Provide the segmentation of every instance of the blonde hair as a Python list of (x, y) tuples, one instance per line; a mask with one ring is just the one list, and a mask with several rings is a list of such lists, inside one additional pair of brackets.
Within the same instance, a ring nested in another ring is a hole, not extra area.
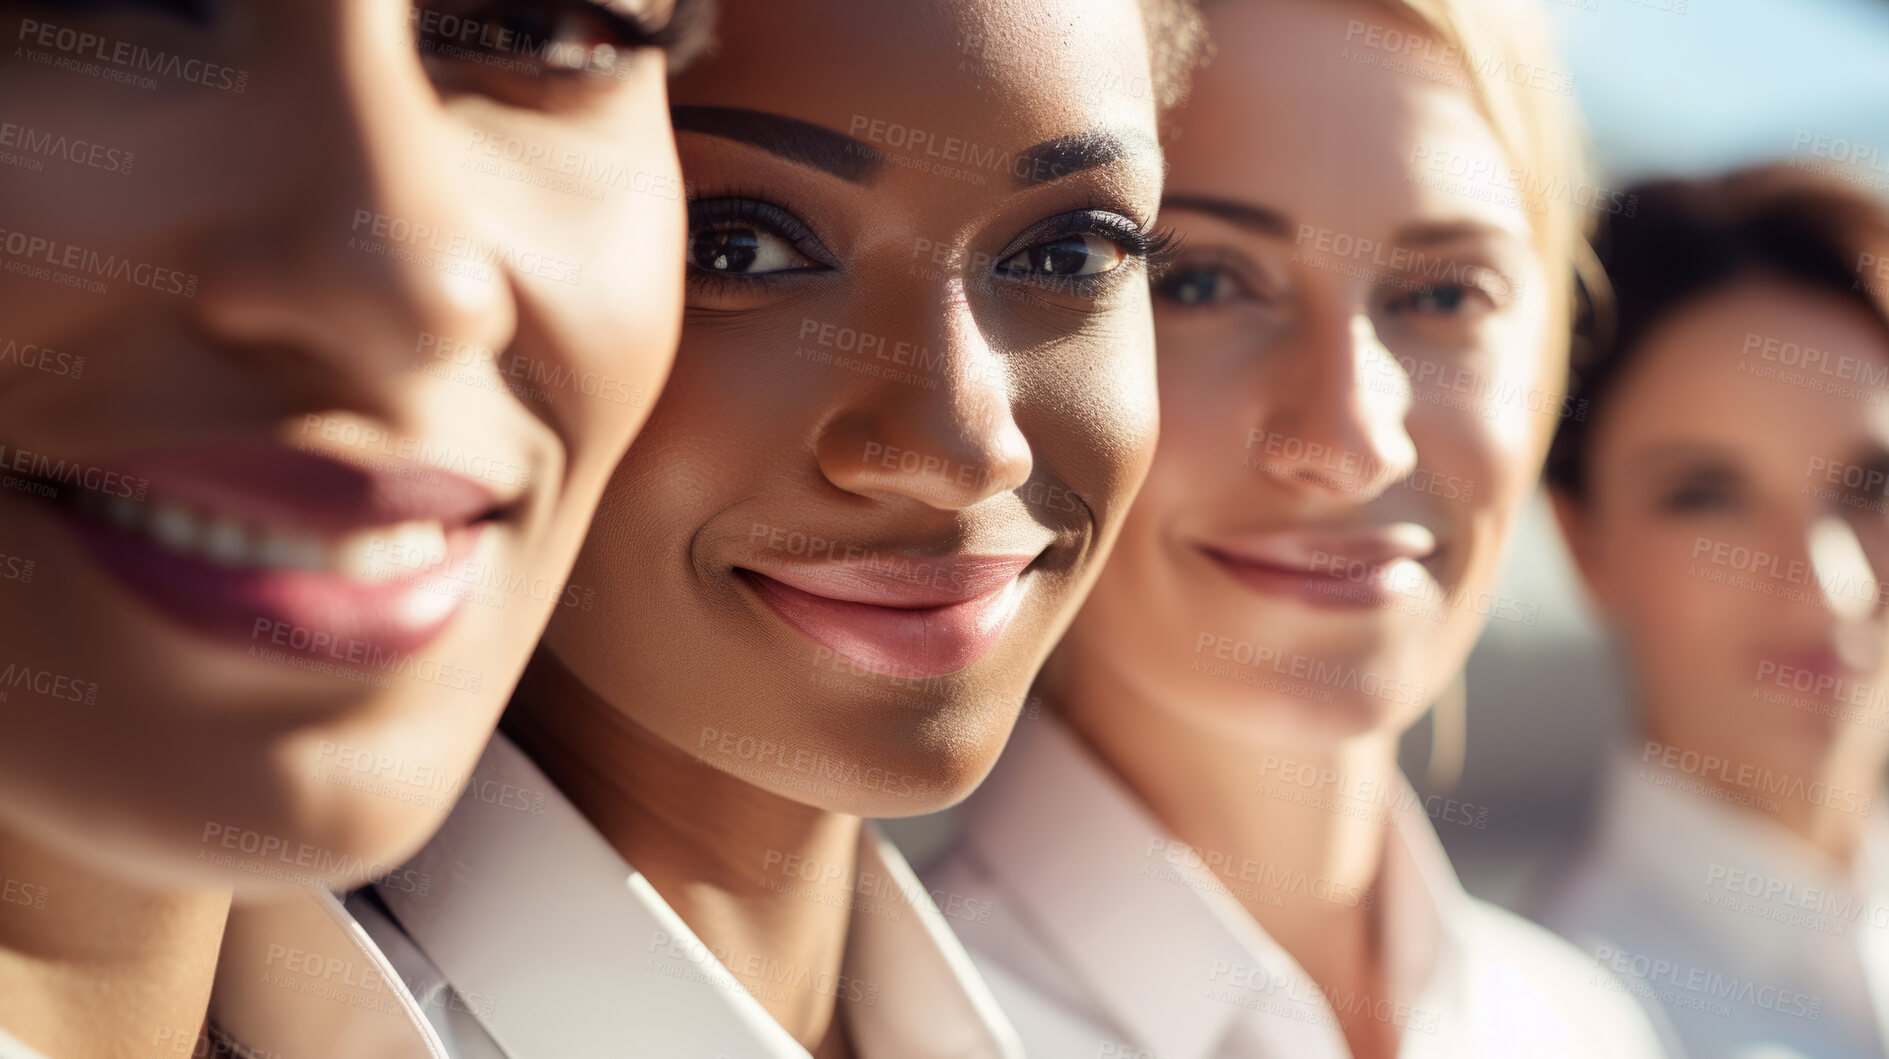
[[(1585, 131), (1572, 98), (1573, 79), (1559, 63), (1544, 9), (1537, 0), (1372, 0), (1381, 7), (1419, 23), (1462, 57), (1461, 67), (1495, 135), (1519, 175), (1517, 192), (1535, 227), (1538, 246), (1554, 280), (1554, 333), (1566, 336), (1575, 322), (1577, 286), (1593, 298), (1605, 290), (1606, 283), (1588, 239), (1596, 212), (1583, 199), (1603, 197), (1589, 179)], [(1536, 84), (1544, 76), (1564, 92)]]

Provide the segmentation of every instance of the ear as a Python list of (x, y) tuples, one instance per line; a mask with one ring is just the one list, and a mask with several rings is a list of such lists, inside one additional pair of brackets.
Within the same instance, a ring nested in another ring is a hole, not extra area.
[(1598, 554), (1599, 542), (1590, 522), (1590, 508), (1560, 488), (1550, 487), (1548, 493), (1562, 536), (1575, 567), (1591, 601), (1603, 616), (1610, 614), (1612, 607)]

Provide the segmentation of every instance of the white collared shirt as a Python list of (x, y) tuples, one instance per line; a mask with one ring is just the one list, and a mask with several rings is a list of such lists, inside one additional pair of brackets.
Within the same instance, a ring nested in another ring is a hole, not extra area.
[(4, 1029), (0, 1029), (0, 1059), (46, 1059), (44, 1057), (9, 1034)]
[[(226, 1035), (259, 1059), (445, 1059), (449, 1057), (409, 984), (339, 897), (324, 891), (307, 890), (284, 901), (233, 908), (226, 927), (208, 1015)], [(156, 1054), (196, 1055), (193, 1026), (190, 1041), (179, 1048), (176, 1038), (156, 1050)], [(228, 1054), (213, 1048), (212, 1057)]]
[[(1728, 805), (1724, 791), (1623, 750), (1609, 770), (1595, 833), (1571, 871), (1546, 876), (1535, 900), (1543, 921), (1584, 947), (1628, 968), (1624, 975), (1647, 1005), (1663, 1010), (1694, 1056), (1734, 1059), (1867, 1059), (1889, 1055), (1883, 1028), (1889, 1024), (1889, 826), (1874, 818), (1856, 871), (1844, 872), (1813, 846), (1759, 811)], [(1880, 800), (1866, 797), (1852, 807), (1873, 816)], [(1729, 793), (1732, 798), (1769, 798), (1757, 790)]]
[[(1328, 997), (1273, 939), (1203, 861), (1218, 854), (1185, 848), (1054, 718), (1021, 723), (1001, 763), (967, 804), (958, 844), (925, 876), (935, 898), (971, 913), (951, 919), (1035, 1056), (1121, 1059), (1347, 1059), (1350, 1054), (1332, 1004), (1369, 1011), (1401, 1028), (1401, 1059), (1638, 1059), (1666, 1054), (1649, 1022), (1611, 976), (1546, 932), (1464, 893), (1414, 795), (1387, 799), (1393, 824), (1377, 895), (1387, 927), (1387, 997)], [(1236, 867), (1234, 887), (1290, 889), (1353, 904), (1373, 898), (1245, 862)]]
[[(349, 902), (425, 1011), (453, 1059), (581, 1059), (647, 1056), (665, 1059), (807, 1059), (808, 1053), (779, 1025), (655, 891), (508, 740), (495, 735), (461, 800), (438, 835), (405, 868), (430, 884), (375, 887), (397, 924), (358, 895)], [(861, 1059), (1020, 1059), (1015, 1032), (904, 860), (870, 824), (860, 838), (858, 876), (874, 878), (873, 894), (895, 900), (856, 900), (840, 976), (829, 984), (783, 971), (797, 987), (831, 988)]]

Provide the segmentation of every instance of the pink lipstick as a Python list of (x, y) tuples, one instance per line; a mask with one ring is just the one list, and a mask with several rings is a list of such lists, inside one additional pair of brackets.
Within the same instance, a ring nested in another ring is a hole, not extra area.
[(1198, 544), (1198, 550), (1231, 578), (1250, 589), (1268, 595), (1333, 609), (1381, 608), (1420, 585), (1430, 574), (1420, 565), (1437, 551), (1437, 541), (1430, 529), (1411, 523), (1397, 523), (1376, 527), (1340, 530), (1292, 530), (1231, 535)]
[(1023, 594), (1023, 579), (1034, 555), (965, 555), (942, 558), (883, 556), (861, 560), (794, 563), (760, 562), (736, 569), (762, 602), (803, 635), (872, 672), (904, 678), (929, 678), (962, 670), (990, 652), (1017, 613)]
[(388, 667), (441, 634), (464, 602), (451, 571), (471, 559), (509, 498), (477, 481), (439, 470), (387, 460), (362, 467), (310, 452), (267, 443), (140, 454), (108, 463), (123, 488), (97, 491), (57, 482), (57, 504), (76, 541), (134, 597), (183, 626), (229, 644), (325, 658), (347, 665)]

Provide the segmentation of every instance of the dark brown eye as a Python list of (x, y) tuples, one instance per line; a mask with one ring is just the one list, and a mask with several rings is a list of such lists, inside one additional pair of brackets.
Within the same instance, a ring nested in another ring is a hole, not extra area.
[(618, 76), (634, 51), (661, 46), (658, 34), (618, 11), (591, 0), (436, 0), (415, 4), (411, 16), (414, 43), (423, 56), (436, 63), (464, 65), (483, 75), (533, 80), (586, 77), (607, 81)]
[(690, 233), (686, 260), (693, 270), (727, 276), (759, 276), (777, 273), (815, 271), (832, 267), (831, 258), (811, 229), (785, 209), (757, 200), (734, 197), (700, 200), (690, 204)]
[(1155, 284), (1154, 292), (1157, 297), (1185, 305), (1208, 304), (1227, 300), (1236, 294), (1238, 282), (1226, 269), (1214, 265), (1190, 267), (1184, 265), (1175, 268)]
[(1111, 271), (1126, 261), (1129, 255), (1121, 246), (1100, 235), (1081, 233), (1060, 238), (1048, 243), (1026, 249), (1003, 262), (999, 267), (1002, 272), (1032, 272), (1053, 276), (1089, 276)]

